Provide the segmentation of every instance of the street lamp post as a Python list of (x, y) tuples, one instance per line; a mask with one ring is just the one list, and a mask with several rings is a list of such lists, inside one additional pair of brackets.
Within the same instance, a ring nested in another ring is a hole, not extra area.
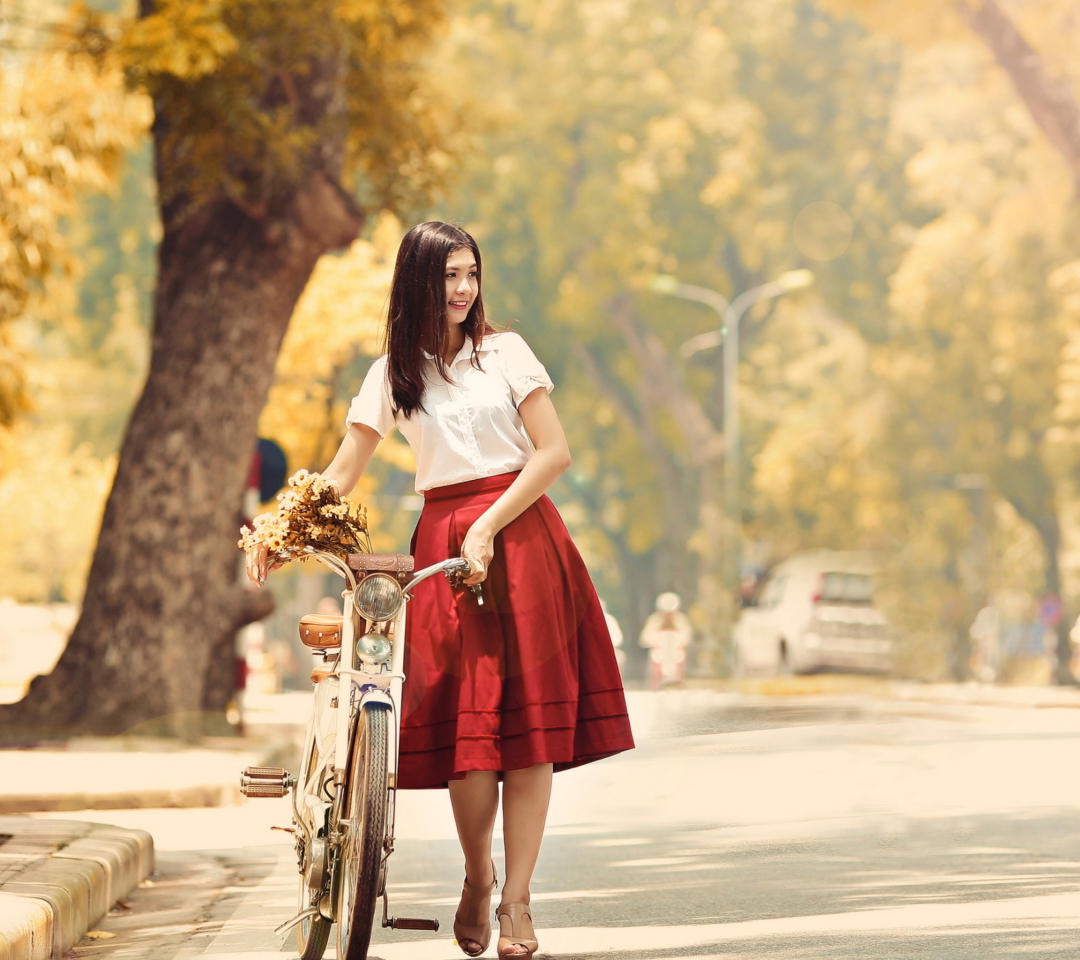
[(716, 290), (685, 283), (670, 275), (657, 275), (651, 278), (650, 288), (653, 292), (703, 303), (713, 309), (721, 320), (721, 328), (689, 338), (680, 346), (679, 353), (684, 360), (703, 350), (723, 345), (722, 376), (724, 455), (723, 486), (724, 512), (728, 521), (729, 534), (725, 558), (725, 583), (733, 603), (738, 592), (741, 573), (741, 517), (740, 456), (741, 446), (738, 391), (738, 368), (740, 352), (740, 320), (748, 309), (759, 302), (810, 286), (814, 280), (813, 272), (805, 269), (784, 272), (775, 280), (752, 288), (729, 300)]

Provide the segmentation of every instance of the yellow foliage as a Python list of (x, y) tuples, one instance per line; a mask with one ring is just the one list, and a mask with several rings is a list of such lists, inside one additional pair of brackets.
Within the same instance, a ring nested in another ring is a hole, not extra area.
[(855, 16), (870, 29), (885, 32), (913, 45), (934, 44), (963, 35), (964, 27), (959, 13), (967, 0), (888, 0), (820, 0), (822, 6), (836, 17)]
[(52, 286), (49, 323), (40, 318), (35, 306), (11, 326), (16, 347), (29, 358), (26, 369), (27, 388), (34, 400), (34, 411), (10, 431), (0, 432), (0, 514), (4, 518), (0, 547), (0, 594), (29, 602), (80, 601), (116, 459), (111, 438), (136, 396), (147, 360), (147, 331), (140, 323), (130, 277), (115, 277), (116, 303), (107, 336), (91, 351), (83, 328), (73, 322), (74, 312), (70, 289)]
[(260, 422), (260, 434), (279, 441), (293, 466), (318, 470), (329, 461), (342, 436), (345, 408), (336, 398), (341, 374), (359, 356), (379, 356), (386, 304), (401, 227), (396, 218), (387, 214), (380, 218), (371, 241), (359, 239), (344, 254), (321, 257), (297, 306), (277, 361), (274, 383)]
[(222, 20), (223, 3), (216, 0), (158, 0), (151, 15), (134, 21), (126, 31), (119, 50), (125, 61), (139, 65), (140, 70), (154, 74), (167, 74), (190, 79), (198, 78), (211, 73), (218, 68), (224, 57), (237, 52), (238, 40)]
[[(259, 423), (259, 435), (272, 438), (282, 445), (292, 468), (323, 469), (330, 460), (343, 435), (346, 405), (337, 397), (354, 393), (360, 383), (341, 383), (343, 375), (360, 358), (374, 358), (381, 353), (384, 316), (397, 248), (403, 230), (398, 220), (390, 214), (380, 216), (370, 240), (357, 240), (344, 254), (322, 256), (299, 302), (277, 361), (274, 383)], [(369, 508), (375, 549), (392, 549), (380, 524), (379, 512), (371, 505), (377, 483), (366, 475), (351, 498)], [(380, 442), (376, 456), (406, 472), (416, 469), (412, 449), (394, 433)]]
[[(422, 50), (444, 21), (443, 0), (161, 0), (151, 15), (128, 23), (117, 46), (131, 80), (145, 88), (169, 123), (160, 130), (158, 157), (168, 189), (165, 203), (199, 204), (225, 198), (260, 216), (326, 165), (327, 153), (346, 153), (345, 164), (365, 202), (386, 207), (427, 198), (439, 182), (447, 161), (439, 147), (446, 125), (454, 122), (453, 110), (437, 107), (438, 94), (418, 64)], [(335, 87), (344, 93), (328, 105), (320, 101)]]
[[(21, 370), (26, 359), (11, 343), (7, 325), (35, 302), (41, 308), (62, 296), (59, 291), (73, 267), (63, 233), (63, 220), (74, 213), (80, 193), (111, 188), (125, 152), (132, 148), (151, 121), (148, 99), (125, 89), (123, 74), (113, 61), (61, 46), (71, 35), (96, 28), (96, 19), (77, 6), (73, 9), (65, 32), (34, 57), (7, 59), (0, 80), (0, 425), (7, 425), (26, 404)], [(51, 6), (33, 11), (38, 16), (47, 15)]]
[[(871, 372), (872, 349), (854, 330), (820, 308), (809, 309), (780, 304), (771, 341), (750, 352), (748, 362), (756, 371), (752, 390), (747, 392), (743, 409), (752, 433), (758, 430), (757, 423), (768, 424), (768, 432), (754, 462), (754, 487), (761, 500), (754, 535), (771, 538), (782, 553), (798, 547), (882, 547), (889, 537), (880, 505), (891, 494), (888, 467), (871, 455), (883, 418), (885, 399)], [(814, 517), (812, 529), (800, 529), (800, 518)], [(773, 423), (778, 409), (784, 415)]]
[(0, 553), (0, 580), (3, 595), (21, 602), (80, 602), (105, 500), (115, 471), (115, 457), (99, 458), (65, 426), (35, 427), (21, 424), (8, 434), (0, 434), (0, 514), (4, 519), (3, 549)]

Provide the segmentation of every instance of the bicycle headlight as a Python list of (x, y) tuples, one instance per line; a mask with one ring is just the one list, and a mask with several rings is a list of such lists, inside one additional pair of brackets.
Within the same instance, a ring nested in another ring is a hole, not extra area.
[(396, 615), (402, 603), (403, 597), (402, 589), (395, 578), (385, 573), (375, 573), (365, 578), (358, 587), (355, 596), (356, 607), (365, 619), (376, 622), (390, 620)]
[(391, 642), (384, 635), (372, 632), (365, 635), (358, 640), (356, 647), (357, 657), (364, 663), (374, 665), (386, 663), (391, 659), (392, 649)]

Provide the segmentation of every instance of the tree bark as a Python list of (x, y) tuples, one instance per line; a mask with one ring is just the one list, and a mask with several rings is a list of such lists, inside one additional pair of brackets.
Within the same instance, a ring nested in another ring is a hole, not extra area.
[[(185, 191), (184, 140), (169, 134), (168, 100), (156, 101), (155, 144), (163, 227), (148, 380), (129, 422), (87, 584), (81, 616), (53, 673), (35, 679), (25, 700), (0, 709), (0, 727), (26, 735), (117, 734), (133, 729), (194, 739), (205, 728), (204, 710), (219, 711), (232, 688), (234, 631), (270, 611), (270, 597), (246, 592), (237, 583), (240, 507), (255, 444), (257, 423), (271, 384), (276, 358), (295, 304), (321, 254), (352, 242), (363, 224), (363, 214), (337, 183), (342, 169), (344, 132), (318, 139), (299, 178), (254, 204), (220, 193), (202, 200)], [(315, 64), (299, 94), (298, 122), (313, 128), (342, 108), (342, 65), (332, 52)]]
[(1015, 88), (1033, 118), (1065, 160), (1073, 176), (1077, 192), (1080, 193), (1080, 108), (1069, 83), (1065, 79), (1053, 77), (1049, 74), (1041, 57), (1030, 45), (1013, 22), (995, 0), (978, 0), (974, 3), (960, 3), (960, 9), (970, 27), (990, 49), (998, 62), (1009, 75)]

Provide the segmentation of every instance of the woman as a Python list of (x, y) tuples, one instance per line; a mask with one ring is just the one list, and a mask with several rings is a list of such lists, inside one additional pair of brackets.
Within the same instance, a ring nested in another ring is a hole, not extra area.
[[(570, 464), (570, 453), (549, 393), (553, 383), (520, 335), (494, 331), (484, 320), (479, 249), (470, 234), (453, 225), (429, 221), (412, 228), (401, 242), (390, 296), (386, 355), (374, 362), (348, 412), (346, 437), (325, 473), (345, 495), (354, 488), (382, 437), (396, 425), (417, 454), (416, 488), (426, 499), (411, 547), (419, 568), (459, 554), (474, 562), (466, 584), (486, 583), (484, 607), (440, 579), (424, 585), (410, 606), (405, 661), (406, 676), (398, 785), (403, 788), (448, 788), (465, 862), (465, 881), (453, 928), (459, 946), (468, 957), (480, 956), (491, 940), (490, 901), (497, 884), (491, 848), (501, 780), (506, 873), (499, 908), (499, 955), (529, 957), (538, 949), (530, 909), (530, 884), (542, 841), (553, 773), (633, 747), (618, 668), (600, 604), (584, 566), (546, 491)], [(261, 584), (267, 575), (264, 552), (249, 556), (248, 575)]]

